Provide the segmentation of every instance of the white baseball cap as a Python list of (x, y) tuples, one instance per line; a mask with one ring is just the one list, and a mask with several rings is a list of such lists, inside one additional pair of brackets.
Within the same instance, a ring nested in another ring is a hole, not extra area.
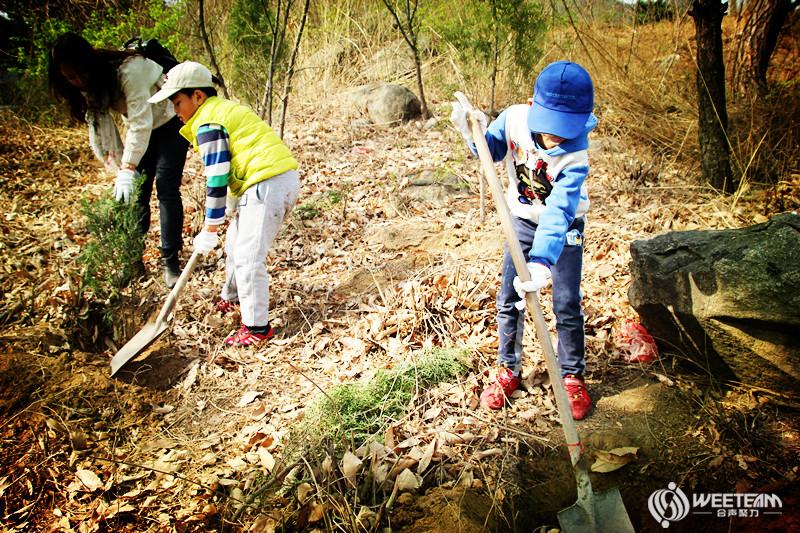
[(170, 69), (165, 76), (165, 81), (161, 89), (148, 99), (148, 103), (158, 103), (170, 97), (182, 89), (188, 89), (213, 87), (212, 74), (205, 66), (199, 63), (191, 61), (185, 61)]

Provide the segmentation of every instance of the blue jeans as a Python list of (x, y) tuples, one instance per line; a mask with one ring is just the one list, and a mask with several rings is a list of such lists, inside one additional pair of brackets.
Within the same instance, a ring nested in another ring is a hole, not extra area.
[[(562, 375), (571, 374), (582, 375), (585, 368), (584, 351), (584, 318), (581, 305), (582, 297), (580, 287), (582, 264), (584, 218), (574, 220), (568, 231), (577, 231), (581, 238), (577, 244), (566, 244), (556, 264), (551, 267), (553, 303), (558, 341), (557, 353)], [(520, 371), (523, 352), (522, 344), (524, 325), (524, 312), (517, 309), (514, 304), (519, 301), (519, 297), (513, 287), (513, 280), (516, 275), (516, 271), (506, 245), (502, 273), (502, 284), (497, 297), (497, 314), (499, 347), (498, 364), (509, 368), (516, 373)], [(526, 258), (531, 248), (537, 225), (529, 220), (513, 217), (514, 227)]]
[(150, 224), (150, 200), (154, 183), (158, 194), (161, 237), (161, 256), (163, 264), (179, 271), (179, 256), (182, 246), (182, 233), (184, 216), (180, 188), (184, 166), (189, 145), (187, 140), (180, 135), (181, 121), (174, 116), (170, 121), (152, 131), (148, 146), (137, 168), (146, 178), (141, 187), (137, 201), (143, 210), (139, 225), (143, 234), (147, 234)]

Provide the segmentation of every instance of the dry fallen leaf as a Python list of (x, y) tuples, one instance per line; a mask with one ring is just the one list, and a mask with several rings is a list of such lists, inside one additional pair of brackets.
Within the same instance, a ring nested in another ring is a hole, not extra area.
[(276, 463), (274, 458), (270, 452), (264, 447), (259, 446), (257, 450), (258, 455), (261, 463), (267, 471), (271, 472), (274, 468)]
[(606, 473), (614, 471), (629, 463), (633, 462), (637, 459), (638, 447), (620, 447), (608, 451), (600, 450), (596, 450), (596, 461), (592, 464), (591, 469), (592, 472)]
[(309, 523), (317, 522), (323, 518), (326, 510), (325, 504), (321, 503), (314, 503), (311, 507), (311, 511), (308, 519)]
[(356, 485), (356, 476), (362, 465), (362, 461), (355, 455), (348, 451), (344, 455), (342, 460), (341, 469), (344, 475), (354, 488)]
[(304, 482), (297, 486), (297, 498), (301, 505), (305, 503), (308, 498), (313, 492), (313, 488), (308, 482)]
[(421, 459), (417, 468), (417, 473), (421, 475), (423, 474), (430, 464), (432, 458), (435, 451), (437, 442), (435, 437), (426, 447), (423, 455)]
[(276, 531), (277, 523), (275, 519), (270, 516), (263, 514), (257, 516), (251, 525), (248, 531), (251, 533), (273, 533)]
[(88, 492), (92, 492), (102, 487), (104, 485), (100, 479), (95, 473), (90, 470), (83, 469), (79, 469), (76, 471), (76, 475), (81, 483), (84, 490)]
[(396, 490), (403, 492), (417, 490), (421, 485), (420, 481), (416, 475), (408, 469), (404, 469), (398, 476), (395, 483)]
[(251, 403), (258, 397), (262, 394), (260, 391), (246, 391), (240, 399), (238, 403), (237, 402), (237, 407), (243, 407)]

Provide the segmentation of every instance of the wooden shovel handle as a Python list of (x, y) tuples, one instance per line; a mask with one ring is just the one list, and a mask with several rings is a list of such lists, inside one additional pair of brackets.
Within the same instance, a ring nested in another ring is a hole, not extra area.
[[(560, 365), (556, 356), (546, 322), (536, 292), (527, 292), (526, 297), (526, 306), (533, 318), (538, 339), (542, 347), (548, 372), (553, 389), (572, 464), (576, 466), (582, 454), (580, 441), (567, 395), (562, 381)], [(530, 276), (522, 249), (516, 234), (505, 198), (505, 192), (496, 172), (490, 151), (479, 122), (468, 112), (468, 119), (484, 173), (489, 185), (517, 274), (522, 282), (530, 281)]]
[(195, 268), (200, 256), (195, 250), (180, 275), (175, 285), (171, 291), (155, 322), (157, 327), (159, 327), (173, 309), (177, 300), (178, 296), (186, 284), (191, 274)]

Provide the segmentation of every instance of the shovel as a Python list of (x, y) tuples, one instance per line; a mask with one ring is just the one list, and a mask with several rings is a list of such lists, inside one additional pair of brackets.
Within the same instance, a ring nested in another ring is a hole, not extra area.
[(140, 353), (161, 336), (167, 328), (166, 319), (174, 307), (178, 296), (186, 284), (198, 261), (200, 254), (194, 252), (183, 270), (160, 312), (149, 320), (136, 335), (129, 340), (113, 357), (111, 361), (111, 377), (130, 360)]
[[(561, 528), (568, 533), (633, 533), (634, 531), (618, 489), (614, 488), (603, 492), (593, 492), (587, 466), (587, 462), (572, 414), (568, 399), (561, 377), (561, 371), (538, 298), (538, 293), (530, 292), (526, 294), (526, 308), (533, 317), (537, 336), (544, 352), (546, 364), (556, 401), (577, 483), (577, 503), (558, 512), (558, 518)], [(473, 107), (463, 93), (457, 91), (454, 95), (468, 113), (468, 117), (484, 173), (491, 191), (515, 268), (522, 282), (530, 281), (530, 277), (522, 249), (516, 236), (506, 202), (503, 187), (496, 173), (492, 157), (479, 122), (472, 115)]]

